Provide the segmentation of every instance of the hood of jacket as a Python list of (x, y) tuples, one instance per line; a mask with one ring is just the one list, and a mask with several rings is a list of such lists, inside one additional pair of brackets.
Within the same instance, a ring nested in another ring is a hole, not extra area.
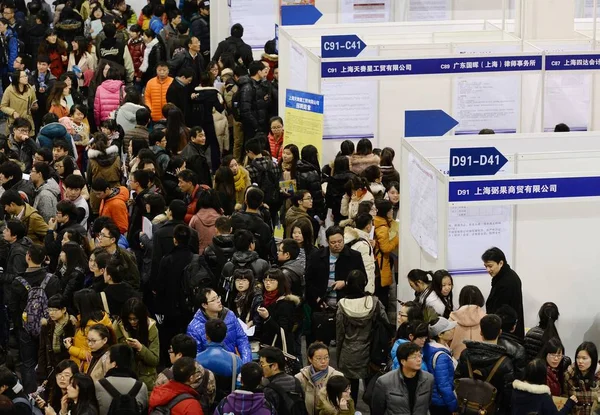
[(230, 234), (226, 235), (215, 235), (213, 238), (213, 244), (217, 246), (222, 249), (233, 249), (234, 247), (234, 243), (233, 234)]
[(46, 190), (53, 194), (57, 199), (60, 194), (60, 189), (58, 183), (52, 178), (50, 178), (43, 184), (38, 188), (35, 189), (36, 195), (37, 195), (43, 191)]
[(187, 393), (193, 395), (191, 396), (197, 397), (198, 393), (191, 387), (182, 383), (171, 381), (166, 384), (155, 388), (150, 395), (149, 406), (153, 408), (158, 406), (162, 406), (168, 404), (172, 399), (181, 394)]
[(286, 222), (292, 224), (301, 218), (306, 218), (310, 223), (310, 215), (299, 207), (297, 206), (291, 206), (289, 210), (286, 213)]
[(119, 80), (110, 80), (110, 79), (103, 82), (102, 81), (101, 87), (112, 93), (114, 93), (118, 94), (120, 89), (123, 85), (123, 81)]
[(344, 298), (338, 301), (338, 310), (345, 314), (350, 318), (356, 319), (362, 321), (366, 324), (371, 319), (376, 308), (376, 304), (375, 297), (369, 295), (364, 297), (352, 299), (348, 298)]
[(58, 122), (53, 122), (41, 127), (40, 134), (53, 140), (60, 138), (64, 138), (67, 134), (67, 130), (65, 126)]
[(214, 227), (217, 219), (222, 216), (219, 212), (211, 208), (206, 209), (202, 207), (195, 215), (202, 224), (206, 227)]
[[(525, 392), (529, 394), (541, 395), (546, 394), (550, 395), (551, 393), (549, 386), (543, 385), (532, 384), (519, 380), (513, 380), (513, 389), (516, 391), (520, 391)], [(524, 399), (526, 394), (523, 394)]]
[(302, 172), (305, 173), (307, 172), (314, 171), (318, 173), (317, 169), (312, 164), (307, 162), (303, 160), (298, 160), (297, 165), (297, 171), (298, 173)]
[(38, 211), (28, 204), (25, 204), (25, 208), (22, 219), (26, 219), (29, 218), (34, 212), (38, 212), (39, 213)]
[(266, 406), (264, 393), (254, 392), (256, 393), (240, 390), (235, 390), (232, 394), (228, 395), (224, 406), (224, 410), (231, 411), (237, 415), (248, 415), (261, 414), (260, 409)]
[(291, 302), (297, 307), (300, 305), (301, 301), (300, 297), (297, 296), (293, 294), (289, 294), (278, 300), (279, 301), (287, 301)]
[(482, 307), (475, 305), (466, 305), (459, 308), (459, 309), (450, 313), (450, 319), (456, 321), (460, 326), (467, 327), (474, 327), (480, 324), (480, 321), (486, 314)]
[(126, 121), (127, 121), (135, 125), (136, 123), (136, 112), (140, 109), (145, 107), (129, 102), (128, 102), (120, 106), (118, 111), (118, 115), (124, 117)]
[(372, 153), (367, 155), (352, 154), (350, 157), (350, 165), (360, 165), (366, 167), (370, 165), (379, 165), (381, 159), (375, 154)]
[(155, 145), (154, 146), (150, 146), (150, 148), (154, 153), (157, 156), (161, 154), (164, 154), (168, 156), (169, 153), (163, 148), (159, 146)]
[(475, 341), (465, 340), (464, 343), (468, 351), (468, 356), (473, 366), (492, 366), (501, 357), (507, 354), (507, 350), (502, 346), (494, 344)]
[(346, 226), (344, 229), (344, 243), (346, 244), (360, 238), (364, 239), (368, 241), (371, 239), (369, 234), (366, 232), (356, 228), (354, 228), (350, 226)]
[(300, 258), (290, 260), (281, 265), (281, 267), (286, 269), (294, 273), (299, 277), (302, 277), (305, 273), (306, 261), (304, 260), (300, 260)]
[(114, 163), (119, 152), (117, 145), (112, 145), (107, 148), (105, 152), (100, 151), (95, 149), (88, 149), (88, 158), (96, 160), (100, 166), (105, 167), (109, 167)]
[(232, 262), (236, 263), (243, 266), (252, 262), (256, 261), (259, 257), (258, 253), (254, 251), (239, 251), (234, 253), (232, 257)]
[(109, 195), (109, 197), (104, 200), (105, 203), (109, 202), (112, 199), (120, 199), (126, 203), (129, 199), (130, 193), (129, 195), (129, 191), (126, 187), (122, 186), (119, 186), (115, 192), (113, 188), (113, 192)]
[(250, 75), (246, 75), (239, 77), (237, 83), (240, 88), (241, 86), (246, 84), (251, 83), (251, 78), (248, 76)]

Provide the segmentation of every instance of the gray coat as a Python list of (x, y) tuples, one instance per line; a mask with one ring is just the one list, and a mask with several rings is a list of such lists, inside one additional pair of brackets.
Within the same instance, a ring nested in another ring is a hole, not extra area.
[(54, 179), (50, 178), (38, 188), (35, 191), (35, 199), (32, 207), (37, 210), (47, 224), (51, 218), (55, 217), (57, 212), (56, 208), (60, 194), (60, 190), (59, 186)]
[[(121, 374), (118, 376), (110, 376), (110, 370), (107, 374), (106, 380), (110, 382), (121, 394), (127, 394), (134, 386), (136, 379), (132, 377), (125, 377)], [(98, 381), (94, 382), (95, 386), (96, 394), (99, 406), (99, 415), (107, 415), (112, 400), (111, 396)], [(145, 384), (142, 384), (142, 386), (136, 397), (139, 408), (144, 409), (148, 408), (148, 390)], [(120, 371), (117, 368), (116, 371)]]
[(364, 379), (368, 377), (369, 373), (370, 349), (373, 323), (377, 318), (388, 324), (388, 319), (383, 306), (376, 297), (371, 295), (354, 299), (344, 298), (339, 300), (336, 316), (336, 337), (338, 362), (337, 367), (348, 379)]
[(397, 369), (385, 374), (378, 379), (375, 386), (372, 399), (373, 404), (371, 410), (373, 414), (384, 415), (429, 415), (428, 409), (431, 401), (434, 378), (430, 373), (420, 370), (418, 374), (419, 377), (416, 392), (416, 397), (413, 411), (410, 410), (408, 392), (401, 369)]

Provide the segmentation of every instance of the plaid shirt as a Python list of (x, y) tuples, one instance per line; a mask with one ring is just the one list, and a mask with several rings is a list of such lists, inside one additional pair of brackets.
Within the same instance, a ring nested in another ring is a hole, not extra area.
[(249, 174), (250, 180), (252, 184), (256, 184), (260, 187), (262, 187), (262, 183), (259, 183), (260, 175), (259, 167), (266, 170), (272, 170), (277, 178), (280, 179), (282, 174), (279, 165), (273, 163), (271, 157), (264, 157), (256, 158), (248, 163), (247, 166), (245, 166)]
[(578, 415), (590, 415), (597, 412), (598, 404), (598, 398), (600, 390), (600, 371), (596, 372), (594, 380), (590, 385), (589, 381), (585, 382), (576, 378), (574, 368), (576, 363), (574, 363), (566, 370), (564, 377), (564, 393), (568, 396), (576, 395), (578, 402), (571, 412), (571, 414)]

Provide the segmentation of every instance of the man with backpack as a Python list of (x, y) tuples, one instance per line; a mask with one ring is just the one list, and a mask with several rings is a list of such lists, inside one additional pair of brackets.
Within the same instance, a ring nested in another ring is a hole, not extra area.
[(205, 249), (204, 254), (206, 261), (215, 277), (221, 276), (223, 268), (227, 262), (231, 261), (233, 255), (235, 251), (234, 244), (234, 236), (232, 232), (231, 219), (226, 216), (222, 216), (216, 219), (215, 224), (216, 233), (212, 239), (212, 243)]
[(255, 362), (251, 362), (243, 365), (241, 369), (241, 388), (234, 391), (221, 401), (214, 413), (216, 415), (224, 415), (232, 413), (239, 415), (275, 415), (276, 411), (272, 404), (267, 400), (260, 386), (263, 378), (263, 372), (261, 366)]
[(496, 407), (495, 414), (501, 415), (510, 414), (510, 407), (512, 392), (512, 383), (515, 379), (513, 362), (505, 347), (498, 345), (498, 339), (501, 333), (502, 319), (498, 316), (490, 313), (482, 318), (480, 322), (482, 341), (465, 341), (466, 348), (462, 353), (455, 374), (455, 378), (460, 380), (456, 391), (459, 403), (459, 412), (461, 412), (463, 399), (468, 398), (469, 402), (474, 402), (479, 398), (478, 394), (473, 393), (475, 389), (482, 390), (472, 382), (463, 382), (470, 380), (470, 366), (475, 379), (483, 380), (496, 389), (495, 401), (477, 402), (484, 406)]
[(150, 406), (149, 415), (158, 415), (162, 414), (179, 415), (204, 415), (197, 391), (190, 386), (198, 381), (199, 376), (197, 373), (194, 359), (187, 357), (182, 357), (175, 362), (173, 366), (173, 380), (161, 386), (154, 388), (150, 396)]
[(219, 285), (223, 287), (226, 294), (232, 289), (233, 279), (233, 274), (236, 269), (250, 269), (253, 274), (255, 282), (262, 282), (265, 274), (270, 268), (269, 263), (263, 259), (259, 258), (258, 254), (255, 250), (256, 244), (254, 237), (251, 231), (244, 229), (240, 229), (235, 232), (234, 237), (234, 245), (235, 251), (232, 256), (231, 261), (225, 264), (221, 276), (221, 281)]
[(371, 231), (373, 227), (373, 217), (368, 213), (361, 213), (354, 219), (355, 227), (347, 226), (344, 229), (344, 239), (345, 245), (361, 254), (367, 277), (367, 284), (365, 290), (370, 293), (375, 293), (376, 266), (373, 247), (371, 240)]
[(234, 232), (241, 230), (248, 230), (254, 235), (255, 249), (259, 257), (266, 261), (276, 260), (276, 249), (274, 239), (273, 230), (270, 225), (266, 222), (259, 210), (263, 205), (265, 193), (258, 187), (252, 186), (246, 192), (245, 203), (246, 209), (241, 211), (235, 212), (231, 217), (232, 228)]
[(39, 343), (39, 336), (41, 329), (41, 318), (48, 318), (48, 298), (61, 292), (60, 280), (55, 276), (47, 272), (46, 268), (42, 266), (46, 257), (46, 252), (43, 246), (32, 244), (27, 251), (25, 257), (27, 268), (22, 276), (18, 276), (12, 281), (9, 308), (13, 321), (14, 326), (18, 331), (19, 347), (22, 364), (21, 371), (25, 393), (33, 393), (36, 389), (36, 382), (35, 369), (37, 362)]
[(110, 369), (106, 374), (104, 378), (95, 382), (95, 389), (99, 407), (99, 415), (127, 414), (135, 415), (144, 413), (148, 405), (148, 391), (146, 386), (143, 382), (138, 380), (133, 369), (132, 364), (134, 360), (134, 352), (127, 344), (118, 344), (110, 347), (109, 352)]
[(265, 395), (275, 408), (278, 415), (296, 415), (307, 414), (305, 399), (305, 393), (299, 380), (292, 376), (285, 373), (285, 357), (283, 353), (280, 349), (273, 347), (265, 347), (259, 351), (259, 363), (263, 370), (263, 374), (266, 379), (263, 382)]
[(242, 25), (236, 22), (231, 28), (230, 34), (232, 35), (219, 43), (212, 60), (217, 62), (223, 53), (227, 52), (232, 54), (236, 63), (247, 67), (253, 62), (253, 57), (252, 48), (242, 40), (244, 29)]

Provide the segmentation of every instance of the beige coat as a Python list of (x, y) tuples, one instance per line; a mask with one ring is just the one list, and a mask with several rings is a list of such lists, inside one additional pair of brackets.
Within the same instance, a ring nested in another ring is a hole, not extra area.
[(462, 352), (466, 347), (463, 342), (465, 340), (482, 341), (480, 325), (480, 321), (486, 314), (482, 307), (475, 305), (465, 305), (450, 314), (449, 319), (457, 322), (457, 324), (451, 346), (452, 353), (455, 359), (459, 359)]
[(343, 374), (330, 366), (328, 369), (328, 374), (315, 385), (311, 379), (310, 370), (311, 365), (301, 369), (300, 373), (296, 374), (295, 376), (300, 382), (305, 393), (305, 401), (308, 415), (317, 415), (317, 405), (319, 402), (319, 392), (325, 389), (328, 380), (333, 376), (343, 376)]
[(15, 120), (14, 115), (16, 113), (21, 117), (26, 118), (31, 124), (32, 128), (31, 130), (33, 135), (35, 129), (31, 109), (32, 104), (36, 101), (36, 95), (33, 87), (28, 87), (25, 93), (21, 95), (14, 88), (11, 84), (4, 92), (0, 105), (0, 110), (8, 116), (8, 120), (6, 126), (6, 133), (9, 134), (10, 127), (11, 127)]

